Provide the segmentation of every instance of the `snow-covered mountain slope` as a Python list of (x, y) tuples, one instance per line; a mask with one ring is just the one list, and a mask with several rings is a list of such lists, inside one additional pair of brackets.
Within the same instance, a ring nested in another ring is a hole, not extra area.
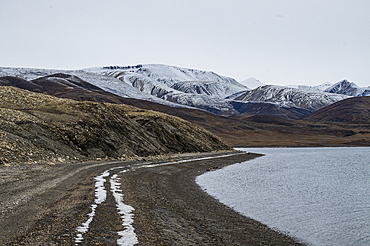
[[(171, 67), (167, 70), (164, 65), (137, 65), (139, 66), (119, 67), (93, 68), (69, 71), (25, 68), (0, 68), (0, 76), (14, 76), (29, 80), (57, 73), (63, 73), (76, 76), (106, 91), (120, 96), (146, 100), (175, 107), (194, 107), (220, 114), (233, 114), (237, 113), (231, 104), (224, 100), (225, 97), (239, 91), (248, 89), (231, 78), (218, 75), (212, 72), (203, 72), (199, 70)], [(183, 85), (187, 84), (182, 81), (177, 81), (181, 79), (193, 80), (188, 83), (192, 85), (193, 93), (180, 91), (190, 89)], [(152, 76), (145, 67), (154, 68), (155, 72)], [(208, 81), (194, 81), (194, 79), (205, 79)], [(197, 87), (205, 89), (197, 92)], [(161, 76), (160, 71), (167, 72)], [(169, 85), (178, 88), (176, 89), (169, 86)], [(170, 78), (173, 74), (174, 78)], [(134, 72), (139, 70), (139, 73)], [(212, 79), (217, 81), (210, 81)]]
[(361, 96), (366, 96), (370, 95), (370, 89), (369, 87), (365, 88), (360, 87), (355, 84), (355, 83), (347, 81), (348, 80), (344, 80), (339, 82), (338, 82), (326, 89), (325, 92), (340, 94), (351, 96), (356, 96), (354, 97)]
[(305, 91), (316, 91), (314, 92), (320, 91), (324, 91), (328, 88), (334, 84), (327, 82), (323, 83), (324, 84), (314, 86), (310, 85), (287, 85), (287, 87), (298, 89)]
[(203, 81), (184, 81), (182, 82), (178, 82), (172, 85), (172, 88), (179, 91), (192, 94), (197, 94), (206, 95), (222, 99), (228, 96), (243, 90), (243, 91), (247, 89), (246, 87), (242, 87), (238, 85), (223, 83), (225, 82)]
[(265, 103), (273, 103), (279, 105), (283, 107), (295, 107), (300, 108), (307, 109), (311, 111), (315, 111), (323, 107), (331, 104), (338, 101), (348, 98), (348, 96), (329, 93), (309, 91), (302, 90), (288, 87), (271, 85), (267, 85), (265, 86), (259, 87), (253, 90), (245, 92), (241, 94), (239, 93), (233, 96), (227, 98), (232, 99), (238, 101)]
[(156, 97), (161, 98), (163, 95), (176, 91), (170, 87), (166, 85), (156, 81), (148, 77), (142, 75), (140, 74), (130, 73), (126, 75), (117, 77), (120, 79), (120, 80), (133, 87), (138, 89), (142, 92)]
[(188, 107), (188, 106), (170, 102), (151, 95), (146, 93), (143, 93), (138, 89), (124, 82), (117, 78), (109, 76), (104, 75), (97, 71), (106, 69), (100, 68), (96, 68), (77, 70), (61, 70), (49, 69), (27, 68), (18, 68), (0, 67), (0, 77), (7, 76), (12, 76), (21, 78), (27, 80), (31, 80), (50, 75), (60, 73), (68, 74), (76, 76), (106, 91), (123, 97), (140, 99), (154, 102), (174, 107)]
[(48, 69), (28, 68), (7, 67), (0, 67), (0, 77), (8, 76), (12, 76), (21, 78), (27, 80), (31, 80), (57, 73), (67, 72), (63, 70)]
[(260, 86), (264, 86), (265, 84), (256, 79), (252, 77), (250, 78), (249, 78), (245, 80), (238, 82), (241, 84), (251, 89), (254, 89)]
[(306, 91), (324, 91), (331, 86), (332, 86), (332, 83), (326, 82), (317, 86), (305, 85), (290, 85), (286, 87), (289, 87), (294, 88)]
[(149, 77), (157, 81), (170, 86), (177, 82), (184, 81), (207, 81), (222, 82), (228, 84), (232, 84), (237, 86), (241, 86), (235, 79), (228, 77), (219, 75), (213, 72), (207, 71), (203, 71), (194, 69), (182, 68), (173, 66), (158, 64), (150, 64), (144, 65), (133, 66), (129, 68), (120, 68), (112, 69), (110, 70), (120, 71), (131, 72)]
[[(72, 75), (106, 91), (120, 96), (145, 100), (163, 104), (174, 107), (191, 107), (205, 110), (217, 114), (230, 115), (259, 112), (265, 112), (279, 111), (279, 107), (290, 113), (284, 115), (288, 118), (297, 118), (326, 106), (354, 95), (367, 95), (370, 89), (360, 88), (351, 84), (345, 87), (345, 81), (336, 84), (327, 89), (330, 93), (322, 91), (331, 85), (325, 84), (318, 86), (300, 86), (296, 88), (268, 85), (258, 87), (252, 90), (229, 77), (219, 75), (213, 72), (209, 72), (172, 66), (151, 64), (153, 65), (119, 66), (100, 67), (77, 70), (62, 70), (19, 68), (0, 68), (0, 76), (14, 76), (28, 80), (32, 80), (54, 74), (60, 73)], [(250, 88), (261, 83), (254, 79), (248, 79)], [(349, 88), (355, 88), (355, 93), (348, 93)], [(301, 111), (294, 116), (296, 111)]]
[(321, 91), (324, 91), (331, 86), (332, 86), (332, 83), (328, 82), (326, 82), (317, 86), (313, 86), (313, 88)]
[(106, 77), (117, 79), (123, 82), (127, 85), (134, 87), (144, 94), (150, 95), (169, 102), (204, 109), (210, 112), (232, 114), (236, 113), (232, 105), (223, 98), (238, 92), (247, 90), (248, 88), (242, 85), (235, 80), (229, 77), (219, 75), (213, 72), (209, 72), (172, 66), (151, 64), (152, 65), (142, 65), (122, 67), (120, 66), (114, 66), (102, 68), (98, 68), (84, 69), (83, 71), (90, 74), (95, 73)]
[(154, 91), (159, 90), (162, 94), (163, 91), (172, 92), (175, 90), (187, 93), (202, 94), (219, 98), (223, 98), (239, 91), (248, 89), (232, 78), (219, 75), (213, 72), (210, 72), (193, 69), (182, 68), (158, 64), (151, 64), (149, 65), (142, 65), (123, 67), (118, 66), (106, 67), (102, 69), (89, 69), (85, 71), (93, 72), (111, 77), (117, 78), (137, 88), (141, 91), (158, 97), (162, 96), (161, 94), (157, 95)]

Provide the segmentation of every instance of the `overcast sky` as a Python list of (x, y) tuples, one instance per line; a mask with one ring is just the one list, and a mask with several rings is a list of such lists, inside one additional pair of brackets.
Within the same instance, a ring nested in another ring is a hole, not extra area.
[(0, 0), (0, 67), (27, 67), (73, 69), (112, 65), (129, 65), (157, 63), (211, 71), (234, 78), (239, 81), (254, 77), (267, 84), (279, 84), (283, 85), (298, 84), (316, 85), (326, 82), (337, 82), (345, 78), (362, 86), (370, 86), (370, 1), (361, 0), (234, 0), (66, 0)]

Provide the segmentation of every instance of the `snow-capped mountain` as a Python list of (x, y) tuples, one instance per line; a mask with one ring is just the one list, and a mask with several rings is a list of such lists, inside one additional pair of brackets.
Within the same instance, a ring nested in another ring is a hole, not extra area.
[[(102, 69), (88, 70), (86, 71), (94, 72), (120, 79), (120, 80), (137, 88), (141, 91), (158, 97), (162, 96), (164, 92), (173, 92), (177, 91), (196, 94), (202, 94), (219, 98), (223, 98), (242, 90), (246, 90), (247, 88), (239, 83), (235, 79), (228, 77), (219, 75), (213, 72), (210, 72), (193, 69), (182, 68), (158, 64), (151, 64), (149, 65), (142, 65), (123, 67), (118, 66), (112, 67), (106, 67)], [(155, 93), (160, 90), (160, 94)]]
[(176, 103), (172, 103), (151, 95), (146, 93), (143, 93), (138, 89), (120, 80), (120, 79), (105, 75), (97, 71), (103, 70), (105, 71), (107, 69), (99, 68), (95, 68), (76, 70), (63, 70), (49, 69), (27, 68), (18, 68), (0, 67), (0, 77), (7, 76), (12, 76), (21, 78), (27, 80), (31, 80), (50, 75), (60, 73), (68, 74), (76, 76), (87, 82), (88, 82), (108, 92), (118, 95), (122, 97), (140, 99), (154, 102), (174, 107), (188, 107), (185, 105), (181, 105)]
[(351, 96), (356, 96), (354, 97), (361, 96), (366, 96), (370, 95), (370, 89), (369, 87), (365, 88), (360, 87), (355, 84), (355, 83), (347, 81), (348, 80), (344, 80), (339, 82), (338, 82), (326, 89), (325, 92), (333, 93), (337, 94), (341, 94)]
[(260, 86), (262, 86), (266, 85), (255, 78), (251, 77), (252, 78), (249, 78), (245, 80), (238, 82), (241, 84), (251, 89), (254, 89)]
[[(326, 83), (319, 86), (303, 86), (289, 87), (269, 85), (264, 85), (256, 79), (251, 78), (246, 80), (243, 85), (232, 78), (201, 70), (182, 68), (173, 66), (150, 64), (152, 65), (120, 66), (115, 66), (91, 68), (76, 70), (62, 70), (19, 68), (0, 68), (0, 76), (15, 76), (29, 81), (57, 73), (72, 75), (106, 91), (120, 96), (145, 100), (163, 104), (174, 107), (190, 107), (205, 110), (216, 114), (229, 115), (258, 112), (270, 112), (274, 111), (274, 115), (279, 115), (279, 107), (290, 110), (289, 116), (282, 116), (289, 118), (297, 118), (301, 117), (303, 110), (306, 115), (323, 107), (352, 96), (370, 95), (370, 88), (361, 88), (345, 80), (333, 85)], [(293, 115), (296, 109), (302, 109), (301, 114)], [(264, 104), (268, 110), (263, 110)], [(259, 86), (253, 90), (249, 88)]]
[(114, 66), (67, 71), (59, 70), (38, 69), (24, 68), (0, 68), (0, 76), (14, 76), (29, 80), (57, 73), (64, 73), (76, 76), (106, 91), (120, 96), (146, 100), (163, 104), (175, 107), (195, 107), (219, 114), (235, 114), (237, 112), (230, 103), (224, 100), (225, 97), (239, 91), (247, 90), (247, 88), (230, 77), (221, 76), (213, 72), (208, 72), (192, 69), (180, 68), (172, 66), (160, 65), (139, 65), (135, 66)]
[(159, 99), (178, 104), (194, 107), (221, 114), (223, 113), (232, 114), (236, 113), (233, 107), (223, 98), (238, 92), (247, 90), (248, 88), (242, 85), (232, 78), (219, 75), (213, 72), (209, 72), (193, 69), (182, 68), (158, 64), (128, 66), (127, 67), (115, 66), (100, 68), (87, 69), (83, 70), (87, 73), (94, 73), (119, 80), (139, 90), (144, 94), (154, 96)]
[(228, 97), (228, 99), (239, 101), (261, 103), (271, 103), (276, 104), (282, 107), (295, 107), (300, 108), (307, 109), (313, 112), (323, 107), (331, 104), (338, 101), (348, 98), (348, 96), (322, 92), (318, 91), (309, 91), (297, 89), (289, 87), (272, 85), (265, 85), (267, 86), (262, 86), (255, 89), (241, 93), (234, 94), (233, 96)]
[(114, 70), (116, 74), (120, 72), (133, 73), (140, 74), (153, 79), (154, 80), (170, 86), (177, 82), (184, 81), (207, 81), (222, 82), (228, 84), (232, 84), (236, 86), (241, 86), (235, 79), (228, 77), (219, 75), (213, 72), (207, 71), (203, 71), (194, 69), (182, 68), (174, 66), (165, 65), (159, 64), (150, 64), (146, 65), (142, 65), (127, 67), (117, 67), (110, 70)]

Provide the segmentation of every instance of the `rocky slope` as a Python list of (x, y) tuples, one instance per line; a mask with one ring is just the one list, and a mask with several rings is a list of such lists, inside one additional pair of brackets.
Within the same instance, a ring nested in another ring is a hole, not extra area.
[(0, 86), (0, 132), (1, 138), (0, 149), (1, 163), (6, 164), (10, 163), (61, 162), (68, 160), (80, 160), (100, 158), (113, 158), (118, 159), (136, 156), (144, 156), (183, 152), (213, 151), (230, 148), (224, 142), (214, 135), (200, 127), (179, 118), (152, 111), (143, 110), (130, 106), (105, 103), (85, 102), (79, 102), (72, 100), (58, 98), (7, 86)]

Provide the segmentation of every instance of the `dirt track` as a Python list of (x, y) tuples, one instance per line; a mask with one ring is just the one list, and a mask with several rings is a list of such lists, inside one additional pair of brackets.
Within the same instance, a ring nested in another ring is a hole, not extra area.
[[(124, 203), (135, 208), (133, 226), (140, 245), (292, 245), (296, 244), (291, 238), (271, 230), (262, 224), (239, 214), (221, 204), (201, 190), (194, 181), (195, 177), (203, 172), (257, 157), (252, 154), (241, 154), (225, 157), (177, 163), (176, 159), (198, 158), (221, 154), (209, 153), (174, 157), (174, 161), (162, 161), (166, 165), (154, 167), (142, 167), (150, 161), (70, 164), (55, 166), (17, 166), (0, 168), (0, 245), (74, 245), (77, 233), (76, 228), (86, 222), (95, 198), (95, 177), (114, 167), (122, 168), (109, 171), (104, 184), (107, 192), (106, 200), (97, 206), (95, 215), (86, 232), (80, 245), (117, 245), (117, 240), (121, 237), (116, 233), (124, 230), (108, 180), (116, 173), (120, 179)], [(121, 173), (122, 169), (128, 172)]]

